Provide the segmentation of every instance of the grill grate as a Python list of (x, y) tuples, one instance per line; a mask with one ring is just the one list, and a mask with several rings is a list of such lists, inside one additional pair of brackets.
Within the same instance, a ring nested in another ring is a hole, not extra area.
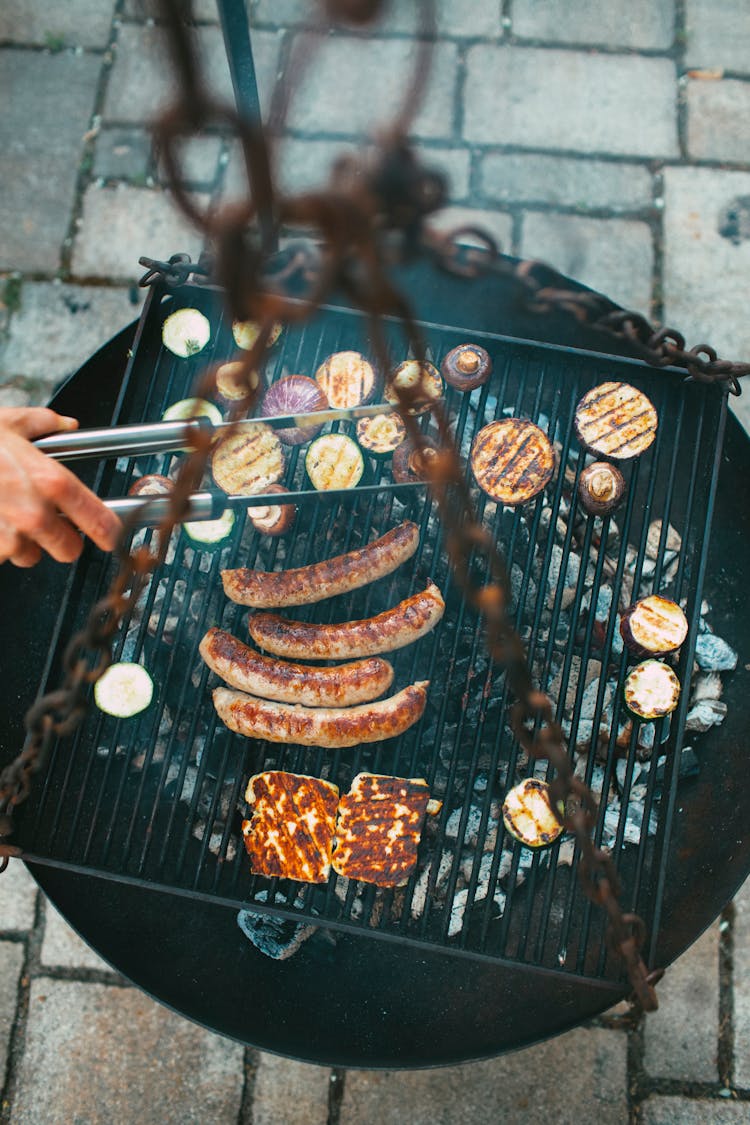
[[(19, 813), (17, 838), (26, 858), (206, 899), (482, 958), (498, 958), (594, 980), (619, 978), (621, 970), (603, 947), (604, 920), (583, 895), (569, 866), (558, 866), (563, 841), (538, 854), (510, 844), (496, 815), (505, 789), (525, 767), (505, 719), (509, 701), (503, 671), (488, 665), (476, 620), (452, 582), (432, 504), (423, 492), (405, 497), (384, 492), (377, 496), (311, 500), (299, 513), (293, 535), (283, 540), (260, 536), (240, 512), (230, 543), (212, 554), (194, 549), (184, 531), (118, 636), (114, 658), (142, 660), (154, 677), (157, 701), (138, 718), (121, 722), (92, 708), (74, 737), (55, 747), (45, 778)], [(513, 576), (514, 616), (542, 690), (556, 684), (560, 718), (564, 699), (573, 695), (572, 740), (580, 726), (586, 664), (611, 650), (618, 620), (610, 614), (601, 651), (595, 646), (593, 614), (578, 628), (586, 598), (594, 606), (604, 581), (605, 549), (612, 521), (587, 518), (572, 598), (549, 574), (566, 575), (574, 546), (573, 519), (564, 519), (564, 536), (555, 538), (570, 486), (566, 465), (577, 481), (584, 460), (573, 461), (572, 415), (580, 395), (604, 378), (628, 380), (651, 396), (661, 421), (654, 447), (626, 467), (627, 503), (615, 516), (620, 534), (611, 586), (620, 590), (629, 543), (636, 550), (635, 589), (643, 576), (649, 524), (664, 521), (650, 589), (663, 589), (667, 525), (678, 528), (684, 542), (670, 595), (687, 601), (689, 619), (699, 605), (725, 397), (713, 388), (683, 385), (681, 375), (624, 360), (472, 332), (494, 358), (494, 376), (470, 396), (448, 389), (446, 403), (464, 457), (478, 428), (506, 412), (532, 418), (556, 440), (561, 464), (545, 495), (519, 510), (503, 509), (477, 492), (478, 511), (499, 542)], [(225, 600), (218, 571), (239, 564), (271, 570), (300, 565), (353, 548), (405, 519), (415, 519), (422, 533), (416, 557), (392, 576), (347, 596), (292, 612), (317, 622), (367, 616), (411, 594), (432, 577), (444, 593), (447, 611), (440, 626), (416, 645), (389, 656), (395, 668), (394, 690), (418, 678), (432, 681), (422, 721), (398, 740), (339, 752), (253, 742), (231, 735), (217, 720), (209, 697), (213, 679), (196, 654), (199, 638), (214, 623), (244, 638), (246, 611)], [(390, 892), (333, 878), (323, 888), (251, 876), (238, 829), (244, 788), (250, 774), (273, 767), (325, 777), (345, 791), (359, 770), (426, 777), (442, 811), (424, 829), (418, 870), (406, 887)], [(155, 287), (148, 297), (113, 422), (157, 421), (169, 403), (188, 395), (198, 370), (233, 353), (232, 333), (216, 290), (187, 286), (169, 293)], [(637, 754), (637, 724), (628, 741), (614, 854), (626, 888), (624, 902), (655, 926), (667, 868), (669, 829), (685, 710), (656, 726), (656, 743), (669, 751), (663, 772), (653, 752), (642, 819), (658, 829), (625, 846), (626, 814)], [(306, 327), (287, 329), (266, 363), (266, 379), (290, 373), (312, 374), (325, 356), (339, 349), (367, 350), (365, 320), (356, 312), (329, 307)], [(61, 605), (58, 637), (67, 638), (111, 579), (110, 560), (85, 551)], [(179, 361), (160, 346), (164, 316), (182, 306), (200, 307), (215, 328), (207, 353)], [(124, 496), (134, 475), (169, 471), (174, 453), (102, 465), (98, 485), (101, 495)], [(462, 329), (422, 323), (433, 361), (468, 338)], [(621, 693), (616, 693), (602, 792), (613, 782)], [(304, 449), (289, 449), (286, 485), (302, 487)], [(404, 359), (398, 324), (387, 325), (393, 360)], [(694, 628), (679, 658), (681, 679), (692, 666)], [(389, 481), (389, 465), (370, 463), (370, 482)], [(595, 703), (594, 732), (604, 711), (604, 676)], [(628, 664), (624, 654), (611, 657), (621, 687)], [(59, 671), (61, 641), (50, 662), (50, 683)], [(500, 881), (504, 904), (482, 890)], [(602, 799), (596, 837), (601, 841), (607, 802)], [(585, 769), (590, 784), (596, 759), (592, 751)]]

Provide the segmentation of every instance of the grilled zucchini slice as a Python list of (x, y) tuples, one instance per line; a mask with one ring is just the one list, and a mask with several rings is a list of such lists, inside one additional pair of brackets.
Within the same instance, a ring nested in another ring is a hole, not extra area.
[(323, 491), (331, 489), (346, 489), (356, 487), (362, 477), (364, 470), (364, 462), (361, 450), (355, 441), (342, 433), (330, 433), (321, 436), (312, 442), (308, 449), (305, 460), (305, 466), (313, 488)]
[(648, 721), (657, 719), (668, 715), (677, 707), (681, 689), (680, 681), (674, 672), (667, 664), (655, 659), (650, 659), (634, 667), (627, 676), (624, 685), (624, 697), (626, 705), (633, 715), (640, 719)]
[(187, 398), (171, 404), (164, 412), (162, 416), (164, 421), (185, 421), (198, 417), (206, 417), (215, 425), (219, 425), (223, 420), (221, 412), (217, 406), (203, 398)]
[(650, 446), (655, 437), (658, 425), (658, 417), (654, 406), (645, 394), (629, 384), (620, 382), (604, 382), (586, 393), (579, 402), (574, 416), (574, 427), (578, 439), (585, 448), (598, 455), (610, 457), (616, 460), (626, 460), (640, 455)]
[(555, 457), (552, 445), (545, 433), (530, 421), (513, 417), (495, 421), (481, 429), (474, 441), (471, 453), (471, 465), (477, 484), (492, 499), (507, 506), (516, 506), (529, 501), (539, 494), (551, 479), (555, 469)]
[(193, 541), (205, 549), (210, 549), (224, 542), (232, 532), (235, 522), (235, 515), (233, 509), (225, 509), (221, 516), (213, 520), (189, 521), (183, 524), (184, 531)]
[(270, 485), (278, 482), (284, 474), (285, 462), (282, 444), (272, 428), (264, 423), (243, 423), (234, 432), (221, 439), (214, 448), (211, 460), (211, 471), (217, 486), (227, 493), (247, 495), (262, 492)]
[(651, 595), (637, 602), (626, 610), (620, 620), (620, 630), (624, 643), (639, 658), (661, 656), (677, 651), (683, 643), (688, 633), (688, 621), (681, 607), (673, 600), (657, 595)]
[(531, 848), (544, 847), (554, 842), (563, 831), (563, 826), (555, 815), (549, 796), (549, 785), (543, 780), (530, 776), (507, 792), (502, 809), (504, 823), (507, 831), (524, 845)]

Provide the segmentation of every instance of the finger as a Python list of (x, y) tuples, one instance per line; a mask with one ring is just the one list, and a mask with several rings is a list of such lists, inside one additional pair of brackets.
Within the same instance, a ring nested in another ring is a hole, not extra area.
[(10, 562), (19, 567), (27, 568), (35, 566), (40, 560), (42, 553), (42, 548), (36, 543), (22, 536), (18, 536), (18, 546), (10, 556)]
[[(59, 514), (54, 503), (37, 496), (27, 498), (26, 503), (17, 512), (15, 526), (21, 537), (34, 542), (59, 562), (71, 562), (80, 556), (83, 546), (80, 534), (68, 521)], [(15, 557), (16, 551), (10, 556)]]
[(35, 407), (33, 408), (8, 408), (0, 409), (0, 426), (4, 426), (30, 440), (45, 435), (63, 431), (77, 430), (78, 420), (68, 416), (64, 416), (47, 407)]
[(0, 563), (10, 560), (14, 553), (18, 548), (20, 544), (20, 537), (15, 531), (4, 525), (0, 525)]
[[(98, 497), (79, 481), (77, 477), (62, 465), (44, 457), (44, 475), (46, 479), (41, 482), (41, 491), (73, 524), (87, 535), (103, 550), (112, 550), (117, 545), (122, 529), (121, 521), (103, 503)], [(45, 522), (45, 533), (52, 533), (54, 542), (72, 544), (66, 532), (73, 532), (64, 520), (58, 520), (65, 530), (61, 532), (59, 527), (53, 529)], [(34, 536), (45, 548), (49, 549), (38, 536)], [(79, 550), (73, 557), (80, 553), (80, 541), (78, 541)]]

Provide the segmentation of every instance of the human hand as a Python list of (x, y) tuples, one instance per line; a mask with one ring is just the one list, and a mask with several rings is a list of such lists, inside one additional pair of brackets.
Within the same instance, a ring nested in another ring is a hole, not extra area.
[(83, 543), (78, 529), (88, 535), (101, 549), (110, 550), (116, 545), (121, 529), (121, 522), (76, 476), (61, 464), (34, 447), (32, 439), (48, 434), (77, 429), (77, 419), (62, 416), (47, 408), (0, 408), (0, 562), (9, 560), (17, 566), (28, 567), (36, 565), (44, 550), (59, 562), (71, 562), (81, 554)]

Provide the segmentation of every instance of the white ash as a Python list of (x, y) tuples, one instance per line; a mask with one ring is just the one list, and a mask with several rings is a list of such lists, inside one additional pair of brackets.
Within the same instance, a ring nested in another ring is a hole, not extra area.
[[(223, 829), (210, 832), (208, 840), (208, 850), (217, 857), (223, 854), (222, 850), (223, 836)], [(191, 835), (197, 840), (202, 843), (204, 841), (207, 828), (207, 823), (202, 820), (194, 821), (191, 831)], [(226, 853), (226, 862), (232, 862), (235, 858), (237, 853), (236, 842), (231, 834), (227, 840)]]
[(701, 699), (688, 712), (684, 730), (703, 733), (714, 726), (722, 723), (727, 713), (727, 705), (718, 699)]
[(703, 700), (716, 700), (720, 699), (723, 693), (723, 686), (720, 674), (716, 672), (700, 673), (694, 675), (692, 679), (691, 692), (691, 704), (695, 704)]
[(711, 633), (707, 632), (698, 636), (696, 643), (695, 657), (700, 668), (705, 671), (732, 671), (737, 667), (738, 655), (725, 640)]

